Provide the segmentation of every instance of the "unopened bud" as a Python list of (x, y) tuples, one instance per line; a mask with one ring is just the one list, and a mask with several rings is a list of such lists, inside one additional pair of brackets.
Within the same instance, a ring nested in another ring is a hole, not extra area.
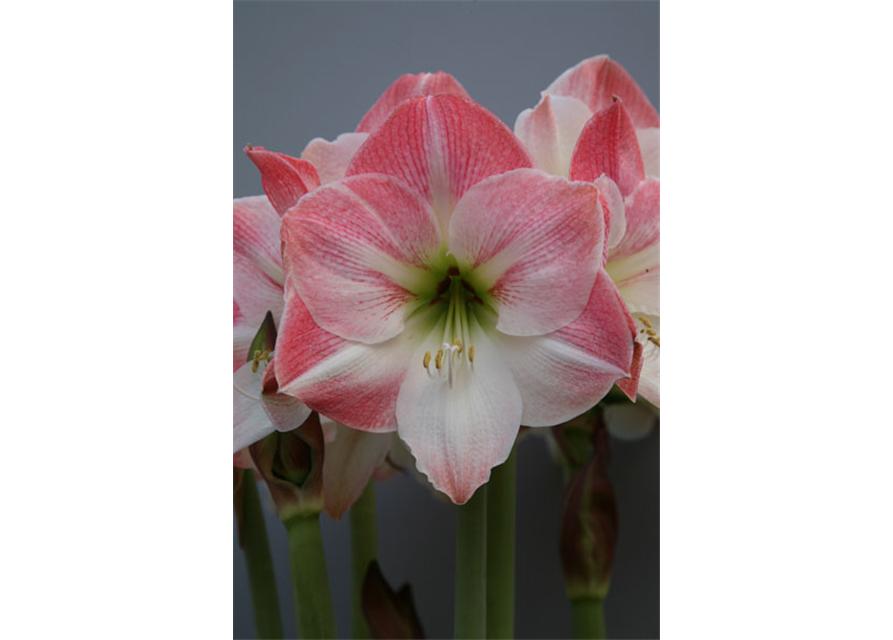
[(421, 639), (425, 636), (415, 608), (409, 584), (405, 584), (395, 593), (382, 574), (377, 563), (373, 561), (369, 565), (363, 582), (361, 598), (362, 609), (372, 637), (378, 639)]
[(618, 523), (614, 493), (602, 462), (597, 456), (574, 475), (566, 488), (560, 537), (560, 552), (567, 593), (570, 599), (585, 598), (605, 598), (609, 588), (618, 535)]
[(322, 475), (324, 451), (324, 441), (318, 415), (314, 412), (301, 427), (287, 432), (276, 431), (250, 446), (251, 458), (258, 472), (269, 488), (280, 520), (286, 521), (295, 516), (319, 513), (323, 506)]

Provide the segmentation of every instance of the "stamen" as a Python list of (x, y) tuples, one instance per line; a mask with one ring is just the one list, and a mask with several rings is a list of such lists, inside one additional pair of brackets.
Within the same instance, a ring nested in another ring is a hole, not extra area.
[(462, 354), (463, 350), (463, 346), (461, 341), (457, 338), (456, 338), (454, 342), (454, 347), (455, 345), (458, 349), (458, 353)]
[(652, 325), (647, 319), (643, 317), (638, 318), (647, 328), (651, 329)]
[(435, 359), (435, 366), (438, 371), (442, 368), (443, 353), (443, 349), (439, 349), (437, 353)]
[(424, 356), (423, 363), (424, 369), (428, 369), (431, 359), (431, 352), (427, 351)]
[(468, 355), (469, 362), (474, 362), (474, 359), (475, 349), (473, 344), (469, 346)]
[(657, 338), (648, 336), (648, 340), (654, 344), (658, 347), (660, 347), (660, 339), (658, 336)]
[(647, 333), (650, 336), (655, 336), (658, 334), (653, 330), (648, 328)]

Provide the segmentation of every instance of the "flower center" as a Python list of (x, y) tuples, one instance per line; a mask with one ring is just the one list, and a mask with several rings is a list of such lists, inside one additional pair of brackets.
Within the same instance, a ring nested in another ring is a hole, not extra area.
[(637, 315), (636, 319), (641, 323), (642, 327), (639, 332), (639, 336), (643, 342), (646, 340), (652, 343), (659, 349), (660, 347), (660, 335), (655, 329), (655, 328), (649, 320), (643, 316)]
[(440, 345), (425, 352), (422, 364), (430, 378), (448, 381), (451, 387), (458, 374), (466, 367), (473, 371), (475, 348), (471, 340), (471, 323), (476, 322), (475, 307), (484, 308), (484, 303), (470, 284), (462, 278), (458, 268), (454, 266), (449, 268), (446, 277), (438, 285), (430, 305), (442, 308), (439, 315), (443, 324)]

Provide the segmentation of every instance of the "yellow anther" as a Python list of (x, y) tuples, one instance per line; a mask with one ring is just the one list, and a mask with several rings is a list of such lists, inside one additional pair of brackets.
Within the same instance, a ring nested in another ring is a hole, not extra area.
[(660, 347), (660, 338), (650, 337), (647, 339), (658, 347)]
[(648, 329), (646, 333), (650, 336), (655, 336), (658, 334), (652, 329)]
[(423, 365), (426, 369), (429, 367), (431, 358), (431, 352), (429, 351), (425, 353), (423, 361)]
[(463, 346), (460, 340), (457, 337), (454, 342), (454, 346), (458, 347), (458, 353), (462, 353), (463, 351)]
[(443, 349), (439, 349), (437, 353), (435, 359), (435, 365), (436, 369), (440, 370), (442, 366), (443, 354)]
[(259, 364), (259, 361), (255, 359), (252, 363), (252, 372), (255, 373), (257, 372)]
[(468, 352), (468, 356), (469, 362), (473, 362), (474, 360), (474, 355), (475, 351), (473, 343), (469, 348)]
[(652, 325), (647, 319), (643, 317), (638, 318), (647, 328), (651, 329)]

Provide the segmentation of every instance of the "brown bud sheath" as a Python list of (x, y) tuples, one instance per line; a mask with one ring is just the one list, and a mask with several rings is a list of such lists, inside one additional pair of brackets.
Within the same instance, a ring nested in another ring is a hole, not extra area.
[(301, 427), (285, 432), (275, 432), (250, 446), (249, 450), (256, 469), (267, 485), (274, 501), (278, 517), (284, 522), (296, 516), (319, 513), (323, 507), (323, 495), (322, 474), (324, 454), (324, 441), (318, 415), (314, 412)]
[(421, 639), (425, 636), (414, 605), (410, 586), (406, 583), (395, 593), (382, 574), (377, 563), (373, 561), (369, 565), (363, 582), (361, 599), (362, 609), (373, 638), (380, 639)]
[(567, 487), (565, 495), (560, 536), (560, 552), (567, 593), (570, 599), (583, 598), (604, 598), (608, 591), (617, 541), (618, 521), (614, 493), (602, 463), (597, 456), (574, 475)]

